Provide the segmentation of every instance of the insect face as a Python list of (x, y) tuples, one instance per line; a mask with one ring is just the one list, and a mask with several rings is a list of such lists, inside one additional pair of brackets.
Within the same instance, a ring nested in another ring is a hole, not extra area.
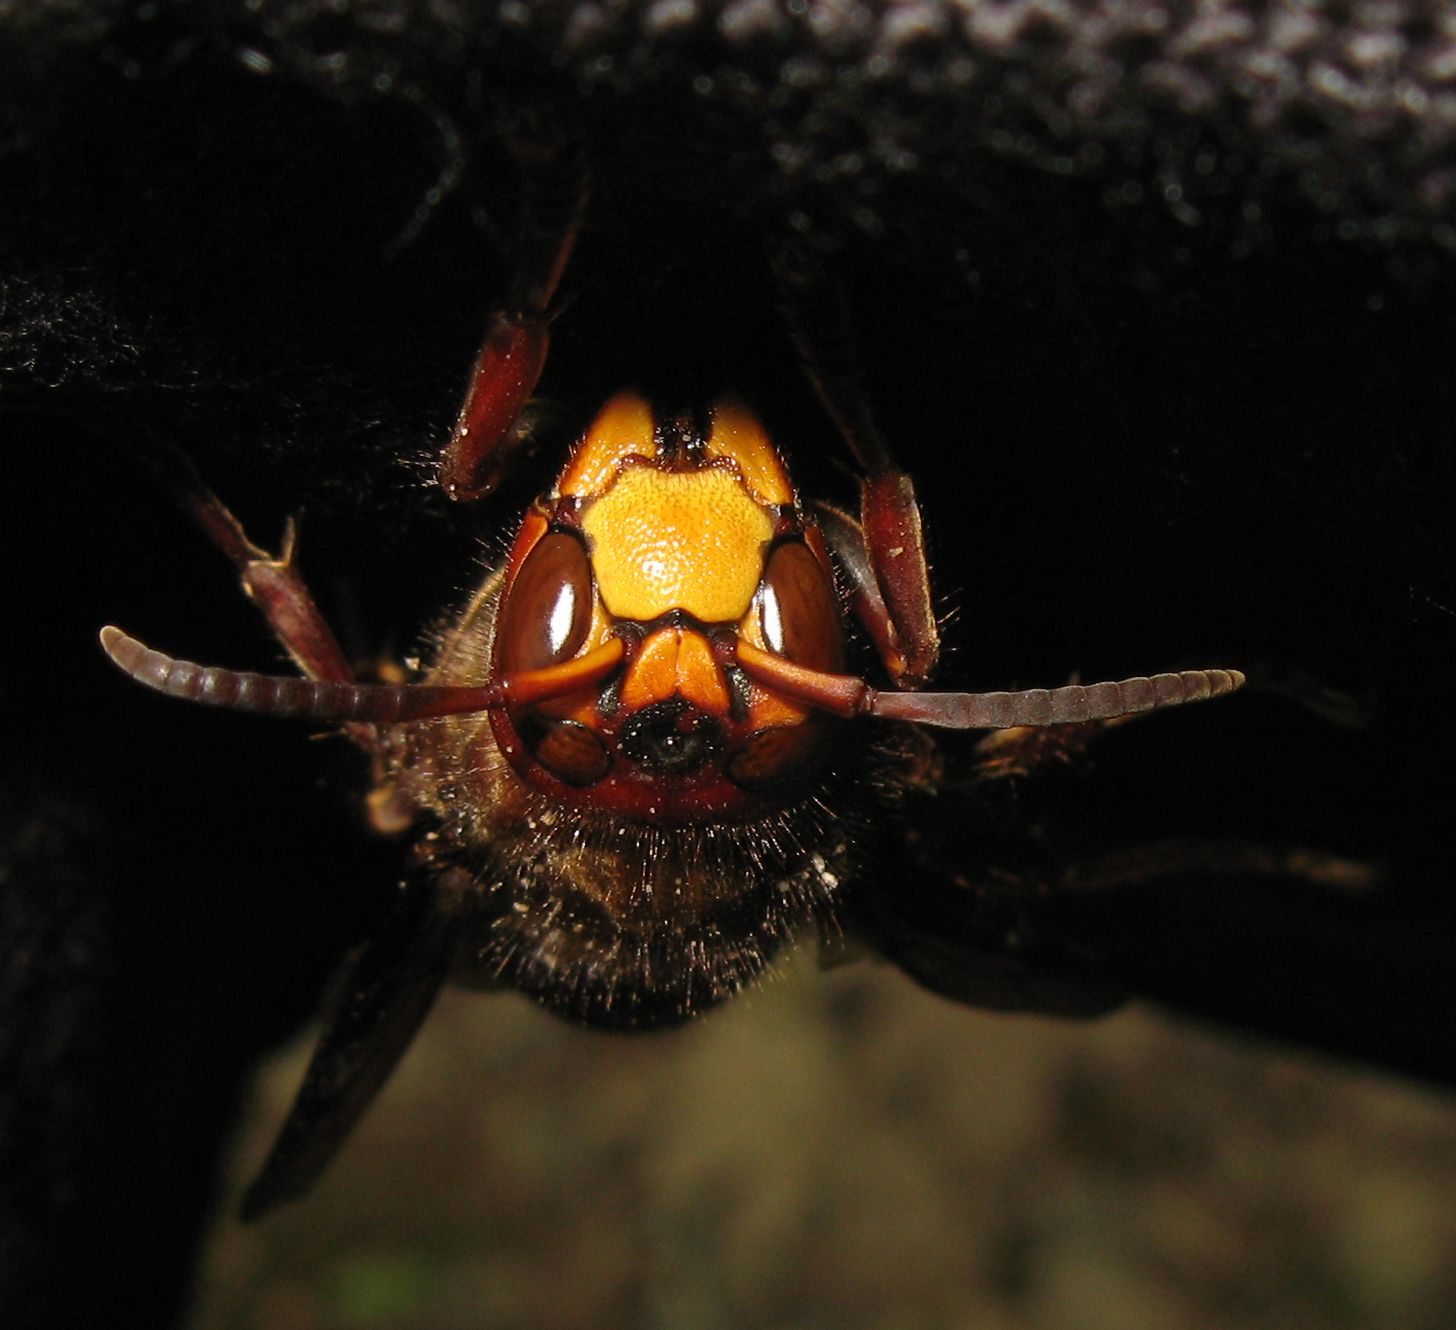
[(624, 393), (604, 407), (557, 484), (528, 514), (504, 572), (493, 624), (492, 675), (557, 672), (561, 690), (490, 712), (492, 737), (520, 775), (567, 804), (665, 824), (747, 816), (774, 801), (784, 785), (822, 757), (824, 727), (809, 709), (749, 680), (735, 662), (738, 639), (811, 668), (837, 670), (843, 663), (841, 612), (819, 526), (798, 503), (785, 468), (757, 421), (739, 405), (718, 403), (701, 433), (688, 419), (655, 419), (646, 400)]

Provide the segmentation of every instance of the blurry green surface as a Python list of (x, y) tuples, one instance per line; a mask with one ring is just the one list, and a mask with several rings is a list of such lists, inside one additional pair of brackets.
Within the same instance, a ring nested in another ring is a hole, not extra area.
[[(770, 985), (683, 1031), (634, 1038), (576, 1031), (515, 998), (448, 993), (374, 1111), (315, 1195), (251, 1229), (220, 1216), (200, 1285), (194, 1329), (666, 1327), (671, 1330), (1027, 1327), (1033, 1330), (1163, 1330), (1167, 1327), (1452, 1327), (1456, 1316), (1456, 1101), (1387, 1079), (1209, 1035), (1137, 1009), (1088, 1025), (982, 1014), (943, 1003), (873, 964), (820, 974), (803, 958)], [(235, 1160), (239, 1191), (282, 1119), (308, 1052), (302, 1047), (271, 1070)]]

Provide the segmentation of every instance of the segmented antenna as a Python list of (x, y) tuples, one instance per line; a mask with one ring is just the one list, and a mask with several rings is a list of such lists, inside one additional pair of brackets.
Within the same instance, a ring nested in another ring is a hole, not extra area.
[(1239, 671), (1215, 669), (1181, 671), (1092, 684), (1008, 692), (927, 694), (878, 692), (866, 708), (870, 715), (956, 729), (1001, 729), (1022, 726), (1042, 726), (1114, 719), (1166, 707), (1202, 701), (1229, 694), (1243, 685), (1245, 676)]
[(624, 655), (623, 641), (616, 637), (579, 657), (547, 667), (502, 675), (483, 685), (408, 684), (372, 684), (266, 675), (204, 666), (156, 651), (111, 625), (100, 630), (101, 645), (114, 664), (135, 681), (171, 697), (251, 713), (340, 723), (357, 722), (387, 725), (533, 703), (590, 686), (614, 670)]
[(391, 724), (481, 710), (501, 703), (501, 690), (493, 685), (474, 687), (411, 684), (397, 685), (323, 681), (287, 676), (274, 676), (203, 666), (156, 651), (111, 625), (100, 630), (101, 645), (114, 664), (134, 680), (170, 697), (253, 713), (340, 723), (350, 721)]
[(856, 676), (834, 674), (806, 668), (740, 639), (735, 645), (736, 660), (750, 678), (805, 705), (845, 717), (866, 715), (951, 729), (999, 729), (1108, 720), (1170, 706), (1207, 700), (1233, 692), (1245, 682), (1243, 674), (1232, 669), (1193, 670), (1084, 685), (1077, 684), (1051, 689), (980, 693), (922, 693), (875, 690)]

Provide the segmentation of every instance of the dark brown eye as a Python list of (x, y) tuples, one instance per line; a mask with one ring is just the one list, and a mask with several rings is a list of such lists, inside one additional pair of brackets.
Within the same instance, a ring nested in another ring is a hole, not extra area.
[(587, 554), (581, 542), (571, 535), (555, 531), (538, 541), (524, 560), (502, 606), (497, 626), (496, 665), (498, 672), (509, 673), (543, 668), (573, 658), (581, 649), (592, 620), (592, 580)]
[(760, 619), (766, 648), (804, 667), (833, 672), (842, 668), (843, 656), (841, 608), (828, 574), (808, 546), (796, 541), (780, 545), (770, 556), (764, 573), (759, 602)]

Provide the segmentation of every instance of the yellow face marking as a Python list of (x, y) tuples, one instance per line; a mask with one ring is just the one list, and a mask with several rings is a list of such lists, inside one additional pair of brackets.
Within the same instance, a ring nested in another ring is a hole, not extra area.
[(625, 467), (608, 492), (591, 504), (582, 517), (582, 528), (590, 542), (597, 587), (609, 613), (622, 619), (651, 620), (678, 608), (708, 623), (739, 620), (748, 610), (762, 573), (763, 552), (774, 528), (770, 516), (750, 495), (732, 472), (723, 468), (668, 473), (645, 465)]
[(793, 503), (793, 489), (782, 460), (760, 422), (746, 407), (732, 400), (722, 400), (713, 406), (711, 431), (706, 442), (708, 456), (730, 458), (737, 464), (747, 487), (757, 499), (766, 504), (785, 505)]
[(560, 495), (588, 497), (600, 493), (607, 488), (626, 457), (634, 455), (652, 458), (656, 453), (653, 414), (649, 403), (638, 392), (624, 391), (616, 394), (603, 406), (577, 448), (558, 485)]

